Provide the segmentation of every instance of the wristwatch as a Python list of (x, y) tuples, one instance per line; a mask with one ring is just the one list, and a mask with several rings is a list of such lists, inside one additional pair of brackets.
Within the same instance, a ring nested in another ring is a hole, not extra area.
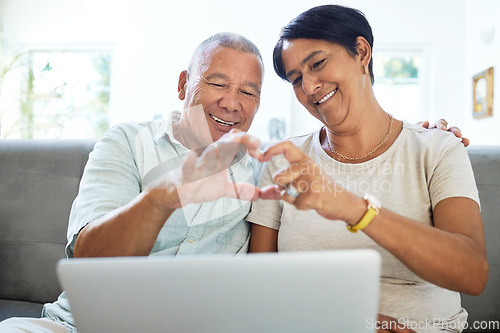
[(372, 195), (366, 193), (363, 198), (367, 205), (367, 210), (359, 222), (352, 226), (348, 224), (347, 227), (348, 230), (353, 233), (357, 233), (357, 231), (364, 229), (373, 219), (379, 212), (381, 208), (381, 202)]

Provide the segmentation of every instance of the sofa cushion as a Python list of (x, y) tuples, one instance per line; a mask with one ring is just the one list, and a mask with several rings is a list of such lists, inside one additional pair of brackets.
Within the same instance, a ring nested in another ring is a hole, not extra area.
[(24, 301), (6, 300), (0, 299), (0, 321), (4, 320), (11, 317), (26, 317), (39, 318), (41, 315), (42, 307), (43, 305), (41, 303), (25, 302)]
[(65, 256), (66, 232), (70, 209), (78, 190), (80, 179), (89, 154), (95, 144), (94, 140), (0, 140), (0, 174), (2, 178), (0, 185), (0, 261), (2, 265), (0, 277), (0, 298), (43, 303), (56, 300), (61, 291), (56, 279), (55, 266), (57, 261)]

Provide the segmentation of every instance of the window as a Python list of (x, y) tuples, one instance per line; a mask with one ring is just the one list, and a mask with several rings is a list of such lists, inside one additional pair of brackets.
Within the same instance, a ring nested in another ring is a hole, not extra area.
[(374, 65), (373, 70), (375, 79), (374, 90), (377, 99), (384, 110), (398, 118), (414, 122), (426, 119), (428, 114), (427, 109), (427, 95), (423, 89), (426, 73), (426, 55), (424, 49), (407, 50), (403, 49), (392, 50), (387, 48), (373, 53)]
[[(21, 138), (68, 138), (99, 137), (109, 126), (110, 69), (111, 61), (111, 56), (109, 52), (94, 51), (30, 51), (22, 54), (14, 71), (9, 79), (11, 84), (17, 80), (18, 94), (14, 93), (2, 97), (3, 105), (8, 105), (7, 110), (2, 109), (2, 137)], [(3, 88), (7, 85), (4, 81)]]

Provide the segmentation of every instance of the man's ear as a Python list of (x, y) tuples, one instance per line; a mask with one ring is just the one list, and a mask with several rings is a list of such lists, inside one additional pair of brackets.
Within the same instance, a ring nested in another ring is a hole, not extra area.
[(178, 95), (180, 100), (184, 100), (185, 99), (186, 91), (186, 87), (187, 83), (188, 75), (186, 70), (184, 70), (180, 73), (179, 77), (178, 86)]
[(364, 37), (360, 36), (358, 36), (356, 40), (357, 44), (357, 50), (359, 59), (362, 65), (364, 65), (368, 66), (371, 59), (372, 54), (371, 53), (371, 48), (368, 42)]

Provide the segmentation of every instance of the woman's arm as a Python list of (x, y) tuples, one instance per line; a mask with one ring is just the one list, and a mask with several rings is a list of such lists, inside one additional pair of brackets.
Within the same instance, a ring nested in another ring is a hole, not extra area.
[(248, 252), (277, 252), (278, 230), (270, 228), (256, 224), (252, 224), (251, 231), (249, 250)]
[[(488, 265), (486, 257), (482, 223), (478, 204), (470, 198), (455, 197), (442, 200), (433, 208), (434, 227), (426, 225), (402, 216), (382, 207), (379, 213), (363, 231), (375, 241), (394, 255), (417, 275), (430, 282), (445, 288), (476, 295), (481, 293), (486, 284), (488, 276)], [(262, 189), (261, 194), (262, 198), (273, 198), (277, 196), (301, 209), (314, 209), (323, 217), (333, 220), (342, 220), (351, 225), (356, 225), (367, 210), (367, 205), (363, 199), (341, 187), (304, 153), (290, 142), (283, 142), (272, 147), (265, 152), (263, 160), (267, 161), (274, 155), (283, 154), (290, 163), (289, 167), (276, 173), (273, 178), (277, 185)], [(290, 197), (281, 189), (292, 183), (300, 194), (297, 198)]]
[(363, 231), (375, 241), (394, 255), (418, 276), (430, 282), (445, 288), (479, 296), (485, 287), (488, 277), (488, 263), (487, 263), (482, 221), (478, 204), (469, 198), (455, 197), (442, 200), (436, 206), (433, 212), (435, 227), (422, 224), (382, 208), (379, 214)]

